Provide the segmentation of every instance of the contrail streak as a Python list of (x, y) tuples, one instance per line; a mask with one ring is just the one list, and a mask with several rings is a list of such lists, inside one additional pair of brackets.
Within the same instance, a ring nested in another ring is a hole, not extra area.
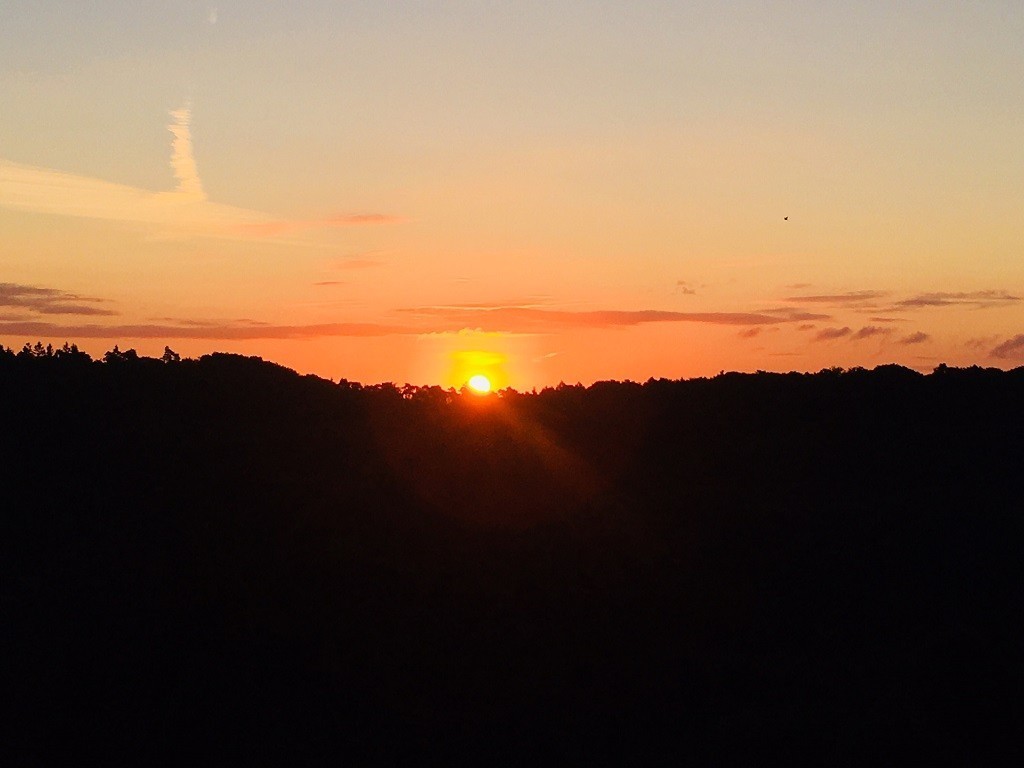
[(207, 198), (199, 177), (193, 151), (190, 127), (191, 110), (187, 105), (170, 113), (174, 121), (167, 129), (173, 134), (171, 165), (175, 177), (178, 181), (177, 193), (191, 200), (204, 202)]

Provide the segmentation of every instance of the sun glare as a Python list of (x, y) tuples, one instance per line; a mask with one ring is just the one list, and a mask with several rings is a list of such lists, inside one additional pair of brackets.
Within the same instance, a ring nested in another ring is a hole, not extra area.
[(467, 382), (468, 387), (475, 393), (480, 394), (485, 394), (491, 391), (492, 386), (490, 380), (485, 375), (477, 374), (469, 378)]

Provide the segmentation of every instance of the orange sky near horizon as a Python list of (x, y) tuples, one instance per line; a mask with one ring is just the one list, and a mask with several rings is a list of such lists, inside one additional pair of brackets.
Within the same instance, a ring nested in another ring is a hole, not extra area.
[(835, 5), (805, 2), (580, 2), (502, 6), (468, 2), (239, 3), (65, 4), (60, 14), (12, 0), (0, 32), (0, 345), (72, 341), (96, 357), (115, 345), (158, 357), (166, 344), (187, 357), (221, 350), (251, 354), (327, 378), (460, 386), (476, 372), (515, 389), (600, 380), (696, 377), (728, 370), (809, 370), (897, 363), (927, 371), (938, 365), (1024, 365), (1024, 78), (1024, 7), (1016, 2)]

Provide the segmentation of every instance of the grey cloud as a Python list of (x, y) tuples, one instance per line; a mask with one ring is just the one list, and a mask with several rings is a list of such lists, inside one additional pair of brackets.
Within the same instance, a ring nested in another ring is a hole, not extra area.
[(9, 283), (0, 283), (0, 308), (15, 308), (45, 315), (73, 315), (106, 316), (116, 315), (116, 312), (94, 305), (104, 303), (103, 299), (87, 297), (55, 289)]
[(83, 325), (63, 325), (37, 321), (33, 322), (0, 322), (0, 335), (73, 339), (88, 338), (111, 339), (199, 339), (222, 340), (293, 339), (340, 336), (359, 337), (375, 337), (418, 333), (420, 329), (371, 323), (336, 323), (301, 325), (271, 325), (227, 323), (209, 324), (181, 321), (176, 324), (142, 324), (103, 326), (91, 324)]
[(926, 333), (918, 331), (900, 339), (898, 343), (905, 345), (910, 345), (922, 343), (931, 339), (930, 335)]
[(941, 292), (923, 293), (896, 303), (896, 307), (911, 309), (954, 306), (968, 306), (978, 308), (985, 308), (1010, 304), (1020, 302), (1021, 298), (1005, 291), (995, 290), (985, 290), (973, 292)]
[(691, 284), (683, 280), (677, 280), (675, 292), (686, 295), (692, 295), (696, 294), (696, 291)]
[(789, 297), (785, 301), (812, 303), (821, 303), (841, 305), (858, 304), (883, 298), (888, 295), (886, 291), (862, 290), (835, 294), (800, 296)]
[(655, 322), (691, 322), (724, 325), (768, 325), (787, 321), (765, 313), (749, 312), (679, 312), (656, 310), (612, 310), (578, 311), (556, 310), (524, 306), (487, 308), (440, 306), (430, 306), (399, 310), (426, 317), (440, 317), (460, 327), (477, 327), (509, 331), (524, 330), (536, 330), (548, 327), (577, 328), (599, 328), (636, 325)]
[(1001, 358), (1016, 357), (1024, 357), (1024, 334), (1019, 334), (1005, 341), (1000, 344), (993, 349), (990, 354), (994, 357)]
[(850, 335), (852, 331), (849, 327), (844, 327), (840, 328), (827, 328), (818, 332), (815, 337), (815, 341), (824, 341), (838, 339)]
[(858, 330), (852, 337), (853, 340), (859, 340), (878, 335), (885, 335), (891, 333), (891, 329), (882, 328), (877, 326), (865, 326)]
[(969, 339), (965, 342), (965, 346), (972, 349), (982, 349), (996, 342), (999, 337), (995, 335), (989, 335), (991, 336), (977, 337)]
[(226, 320), (177, 318), (173, 317), (156, 317), (149, 320), (174, 327), (180, 326), (197, 327), (219, 327), (240, 326), (267, 327), (269, 323), (248, 318), (242, 318)]
[(832, 319), (832, 315), (817, 313), (813, 313), (800, 309), (783, 307), (785, 308), (772, 308), (759, 310), (760, 313), (776, 316), (783, 321), (810, 321), (827, 320)]

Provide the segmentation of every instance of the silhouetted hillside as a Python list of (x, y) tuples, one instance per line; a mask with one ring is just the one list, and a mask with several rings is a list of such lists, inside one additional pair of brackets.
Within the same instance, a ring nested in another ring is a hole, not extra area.
[(897, 366), (802, 374), (726, 374), (710, 379), (595, 384), (479, 397), (431, 388), (333, 383), (252, 358), (220, 354), (184, 361), (169, 350), (161, 361), (114, 349), (98, 362), (72, 348), (0, 351), (2, 509), (0, 531), (3, 690), (14, 711), (5, 723), (7, 749), (42, 759), (61, 751), (117, 763), (250, 759), (414, 764), (445, 756), (467, 762), (521, 764), (532, 757), (569, 764), (768, 762), (800, 756), (835, 765), (936, 759), (981, 765), (1014, 747), (1023, 715), (1024, 648), (1017, 630), (1023, 595), (1024, 370), (938, 368), (928, 376)]

